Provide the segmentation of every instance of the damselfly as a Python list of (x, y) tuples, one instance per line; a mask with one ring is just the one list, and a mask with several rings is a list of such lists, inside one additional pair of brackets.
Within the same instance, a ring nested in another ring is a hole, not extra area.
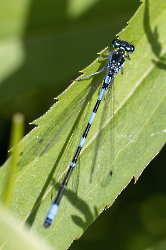
[(60, 188), (56, 198), (49, 211), (46, 218), (44, 225), (45, 228), (48, 228), (51, 224), (55, 217), (57, 213), (61, 199), (66, 188), (69, 180), (74, 168), (75, 168), (77, 160), (80, 154), (82, 148), (84, 144), (93, 121), (98, 109), (102, 99), (107, 89), (112, 86), (113, 80), (120, 70), (121, 70), (123, 74), (123, 66), (125, 62), (125, 58), (130, 59), (128, 53), (133, 53), (135, 50), (134, 46), (128, 42), (117, 39), (113, 40), (111, 45), (117, 50), (113, 51), (106, 51), (106, 57), (101, 57), (104, 59), (109, 59), (109, 61), (107, 65), (100, 70), (88, 76), (82, 78), (77, 80), (82, 80), (84, 79), (100, 73), (106, 69), (106, 73), (104, 78), (102, 87), (97, 101), (93, 110), (90, 118), (82, 137), (73, 159), (70, 165), (69, 169), (63, 182)]

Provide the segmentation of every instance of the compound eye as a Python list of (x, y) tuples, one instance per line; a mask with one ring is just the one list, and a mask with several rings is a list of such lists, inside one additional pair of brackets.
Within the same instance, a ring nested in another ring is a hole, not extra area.
[(133, 53), (135, 50), (135, 48), (132, 44), (130, 48), (130, 53)]
[(129, 53), (133, 53), (135, 51), (135, 47), (131, 44), (130, 45), (125, 47), (125, 50)]
[(121, 43), (120, 44), (120, 40), (118, 39), (114, 39), (112, 42), (112, 46), (116, 48), (119, 48)]

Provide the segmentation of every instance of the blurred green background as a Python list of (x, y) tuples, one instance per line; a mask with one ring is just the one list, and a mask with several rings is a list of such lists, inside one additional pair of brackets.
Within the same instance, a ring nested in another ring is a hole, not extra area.
[[(25, 116), (25, 135), (33, 128), (28, 123), (46, 112), (54, 102), (54, 98), (67, 88), (73, 79), (79, 75), (78, 71), (84, 68), (88, 65), (97, 57), (96, 53), (100, 51), (110, 44), (112, 40), (118, 32), (125, 27), (127, 22), (134, 14), (140, 4), (139, 0), (121, 0), (117, 1), (107, 0), (49, 0), (45, 1), (41, 0), (0, 0), (0, 112), (0, 164), (2, 165), (6, 159), (10, 135), (11, 119), (12, 115), (17, 112), (22, 112)], [(147, 249), (151, 246), (156, 245), (153, 249), (166, 249), (166, 190), (165, 179), (166, 173), (165, 162), (166, 146), (160, 152), (156, 158), (149, 164), (136, 184), (132, 181), (118, 198), (113, 206), (102, 214), (84, 234), (79, 240), (74, 242), (70, 249), (95, 249), (99, 248), (132, 250)]]

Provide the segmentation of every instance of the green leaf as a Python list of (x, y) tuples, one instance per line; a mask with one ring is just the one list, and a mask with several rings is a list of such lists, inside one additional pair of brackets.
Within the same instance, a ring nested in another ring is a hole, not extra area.
[(16, 113), (13, 117), (12, 122), (11, 137), (10, 146), (11, 148), (14, 147), (13, 151), (13, 155), (11, 165), (11, 167), (9, 172), (9, 176), (5, 178), (6, 182), (6, 187), (4, 191), (4, 195), (5, 195), (3, 202), (6, 208), (7, 208), (10, 202), (10, 199), (12, 195), (13, 189), (12, 187), (14, 183), (15, 179), (15, 172), (17, 168), (18, 152), (18, 144), (21, 139), (22, 139), (24, 132), (23, 134), (24, 128), (24, 116), (20, 113)]
[[(20, 155), (17, 174), (15, 191), (11, 205), (11, 211), (22, 220), (28, 222), (32, 227), (32, 231), (36, 229), (42, 238), (58, 249), (66, 249), (74, 239), (78, 238), (99, 214), (104, 210), (105, 206), (109, 207), (133, 177), (138, 179), (144, 168), (158, 152), (166, 140), (166, 127), (165, 122), (166, 108), (166, 87), (165, 83), (166, 73), (166, 38), (165, 29), (166, 3), (163, 1), (145, 0), (139, 10), (131, 20), (127, 28), (119, 34), (120, 39), (132, 42), (137, 50), (131, 56), (131, 61), (126, 60), (123, 75), (119, 74), (115, 79), (115, 92), (114, 115), (113, 120), (111, 115), (112, 105), (112, 99), (109, 91), (101, 105), (88, 135), (86, 143), (79, 158), (75, 171), (70, 180), (67, 189), (61, 202), (57, 216), (52, 226), (47, 230), (43, 228), (44, 221), (51, 204), (51, 198), (55, 198), (61, 182), (73, 157), (98, 96), (99, 88), (99, 80), (103, 74), (97, 75), (89, 79), (73, 83), (61, 96), (57, 97), (58, 101), (44, 116), (34, 122), (38, 126), (20, 142)], [(95, 72), (108, 62), (100, 58), (83, 71), (86, 76)], [(10, 158), (1, 171), (0, 182), (3, 183), (11, 162)], [(112, 177), (110, 171), (114, 172)], [(3, 190), (0, 195), (3, 197)]]
[(70, 17), (71, 16), (72, 18), (76, 18), (83, 14), (92, 6), (96, 4), (99, 0), (78, 0), (80, 1), (74, 0), (68, 0), (68, 6), (67, 11)]
[(158, 242), (150, 248), (144, 249), (147, 250), (152, 250), (150, 249), (157, 250), (165, 250), (166, 246), (166, 239), (165, 238), (161, 240), (158, 240)]
[[(24, 227), (19, 225), (15, 218), (11, 218), (11, 214), (6, 212), (0, 205), (0, 240), (3, 241), (2, 246), (3, 249), (9, 249), (9, 246), (15, 249), (20, 250), (24, 249), (25, 250), (47, 250), (51, 249), (50, 247), (46, 246), (46, 244), (41, 240), (43, 239), (36, 239), (36, 237), (29, 233), (30, 228), (24, 225)], [(5, 243), (8, 242), (8, 244)]]

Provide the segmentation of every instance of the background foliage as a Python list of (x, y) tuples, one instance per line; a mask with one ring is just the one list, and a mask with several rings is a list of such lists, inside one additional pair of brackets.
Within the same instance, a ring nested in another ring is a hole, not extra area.
[[(139, 5), (139, 1), (122, 1), (117, 4), (113, 1), (80, 1), (79, 5), (77, 1), (47, 1), (47, 5), (42, 1), (22, 1), (17, 0), (12, 4), (7, 1), (1, 1), (1, 11), (0, 16), (1, 20), (0, 25), (1, 46), (0, 47), (1, 60), (0, 75), (0, 97), (1, 155), (2, 153), (1, 161), (3, 162), (6, 156), (9, 134), (10, 122), (12, 114), (19, 111), (25, 114), (26, 120), (26, 134), (29, 128), (27, 124), (44, 113), (53, 103), (53, 98), (62, 92), (69, 84), (71, 79), (75, 79), (78, 75), (78, 71), (82, 69), (96, 57), (96, 53), (108, 45), (114, 37), (115, 34), (121, 30), (133, 14)], [(88, 229), (81, 239), (73, 244), (71, 249), (84, 248), (111, 247), (115, 249), (144, 249), (149, 246), (157, 244), (156, 249), (162, 249), (162, 245), (165, 245), (165, 218), (166, 198), (165, 194), (166, 190), (164, 183), (164, 162), (161, 157), (165, 158), (163, 149), (145, 171), (135, 186), (132, 181), (129, 186), (117, 200), (111, 209), (103, 213), (93, 225)], [(154, 38), (149, 36), (150, 42)]]

